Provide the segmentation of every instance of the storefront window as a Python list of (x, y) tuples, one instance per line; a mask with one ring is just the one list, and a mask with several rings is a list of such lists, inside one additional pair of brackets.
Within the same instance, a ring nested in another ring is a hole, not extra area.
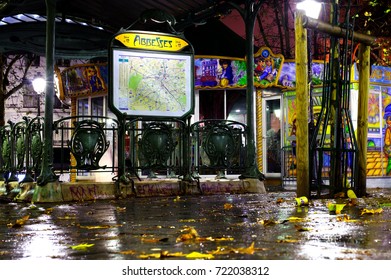
[(281, 173), (281, 117), (280, 98), (276, 99), (266, 100), (265, 114), (266, 122), (266, 173)]
[(242, 123), (246, 123), (246, 94), (245, 90), (205, 90), (199, 92), (199, 120), (208, 119), (225, 119), (237, 121)]
[(77, 114), (80, 115), (104, 116), (106, 115), (105, 108), (105, 99), (107, 99), (103, 96), (98, 96), (100, 97), (92, 97), (80, 99), (78, 99), (78, 110)]
[(78, 102), (78, 115), (89, 115), (89, 102), (88, 98), (84, 99), (79, 99)]

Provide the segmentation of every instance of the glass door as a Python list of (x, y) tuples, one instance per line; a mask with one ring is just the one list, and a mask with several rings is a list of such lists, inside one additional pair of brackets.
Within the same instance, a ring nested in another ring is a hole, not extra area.
[(263, 101), (263, 159), (264, 172), (266, 176), (273, 177), (281, 177), (281, 167), (282, 135), (281, 131), (282, 121), (281, 97), (271, 97), (269, 98), (264, 98)]

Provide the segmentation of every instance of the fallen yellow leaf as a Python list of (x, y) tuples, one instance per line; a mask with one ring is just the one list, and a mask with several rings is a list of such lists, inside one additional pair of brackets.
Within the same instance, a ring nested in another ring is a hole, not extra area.
[(300, 232), (308, 231), (313, 230), (311, 228), (303, 227), (299, 225), (295, 225), (296, 230)]
[(116, 207), (116, 211), (119, 212), (125, 212), (126, 211), (126, 207)]
[(337, 221), (349, 221), (350, 219), (350, 217), (346, 214), (342, 215), (344, 216), (337, 216)]
[(348, 190), (347, 193), (348, 198), (354, 199), (358, 198), (357, 197), (353, 190)]
[(12, 223), (7, 224), (7, 226), (11, 228), (15, 228), (22, 227), (29, 218), (31, 216), (27, 215), (21, 218), (22, 219), (17, 219), (14, 224)]
[(255, 245), (253, 241), (250, 246), (245, 248), (238, 248), (237, 251), (242, 254), (253, 254), (255, 250), (254, 247), (254, 246)]
[(81, 243), (83, 244), (73, 245), (75, 246), (71, 246), (69, 247), (75, 250), (85, 250), (90, 247), (94, 246), (96, 244)]
[(196, 220), (194, 219), (182, 219), (178, 221), (182, 222), (196, 222)]
[(175, 252), (171, 253), (167, 251), (162, 251), (161, 254), (161, 258), (170, 257), (181, 257), (185, 255), (181, 252)]
[(341, 214), (341, 212), (346, 205), (347, 204), (336, 204), (336, 211), (335, 209), (336, 214)]
[(80, 228), (87, 229), (106, 229), (112, 227), (108, 225), (103, 225), (87, 226), (83, 226), (79, 225)]
[(336, 214), (341, 214), (341, 212), (346, 205), (347, 204), (341, 204), (329, 203), (328, 206), (328, 208), (330, 212), (334, 212), (334, 210)]
[(121, 251), (120, 254), (129, 255), (137, 254), (136, 253), (136, 251), (132, 250), (129, 250), (125, 251)]
[(177, 252), (171, 253), (167, 251), (163, 251), (159, 253), (145, 254), (141, 254), (139, 257), (139, 258), (144, 259), (148, 259), (152, 258), (159, 259), (171, 257), (182, 257), (185, 255), (181, 252)]
[(277, 240), (277, 243), (295, 243), (299, 242), (299, 240), (291, 239), (283, 239), (281, 240)]
[(264, 225), (265, 226), (273, 225), (277, 224), (277, 222), (273, 220), (261, 220), (257, 223)]
[(143, 254), (139, 255), (139, 258), (143, 259), (147, 259), (154, 258), (159, 259), (161, 255), (160, 253), (155, 253), (151, 254)]
[(217, 247), (217, 249), (213, 251), (211, 251), (208, 253), (215, 255), (222, 255), (234, 253), (238, 252), (229, 247), (223, 246), (225, 247)]
[(57, 218), (61, 220), (76, 219), (76, 215), (74, 214), (71, 215), (67, 213), (64, 217), (59, 217)]
[(304, 218), (302, 218), (291, 216), (293, 217), (290, 217), (288, 218), (289, 222), (300, 222), (304, 221)]
[(362, 208), (361, 215), (368, 214), (379, 214), (383, 212), (383, 209), (382, 208), (374, 209), (368, 209), (364, 208), (363, 210)]
[(197, 252), (193, 252), (191, 253), (186, 255), (186, 258), (193, 259), (212, 259), (215, 257), (211, 254), (205, 254)]
[(168, 241), (168, 238), (148, 238), (142, 237), (141, 240), (141, 242), (146, 243), (151, 243), (166, 242)]
[(77, 225), (81, 228), (88, 229), (103, 229), (112, 228), (121, 227), (123, 226), (119, 224), (115, 225), (98, 225), (84, 226), (79, 224)]
[(177, 237), (176, 242), (181, 242), (191, 240), (195, 240), (196, 236), (193, 236), (195, 235), (188, 233), (184, 233), (186, 234), (181, 234), (181, 235)]
[(229, 210), (233, 208), (233, 205), (229, 203), (225, 203), (224, 205), (224, 209), (227, 210)]
[(187, 233), (181, 234), (181, 235), (177, 237), (176, 242), (188, 241), (189, 240), (195, 240), (198, 236), (199, 238), (198, 232), (192, 227), (186, 227), (183, 231)]
[(249, 247), (241, 248), (234, 248), (225, 246), (219, 247), (217, 247), (217, 249), (213, 251), (209, 251), (208, 253), (215, 255), (237, 254), (252, 254), (256, 251), (262, 251), (266, 249), (262, 248), (255, 248), (254, 243), (253, 241), (252, 243)]

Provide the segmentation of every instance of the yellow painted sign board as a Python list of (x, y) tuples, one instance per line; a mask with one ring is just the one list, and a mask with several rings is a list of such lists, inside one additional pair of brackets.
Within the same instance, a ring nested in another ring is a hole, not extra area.
[(146, 50), (163, 51), (170, 51), (174, 52), (179, 51), (189, 45), (186, 41), (180, 38), (176, 37), (169, 36), (157, 34), (132, 33), (131, 33), (123, 33), (116, 36), (115, 39), (119, 41), (127, 47), (130, 48), (134, 48)]

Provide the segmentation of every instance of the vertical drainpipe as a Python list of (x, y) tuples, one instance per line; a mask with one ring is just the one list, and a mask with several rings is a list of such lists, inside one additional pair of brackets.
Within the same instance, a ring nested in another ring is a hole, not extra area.
[(52, 127), (53, 119), (54, 89), (54, 65), (55, 43), (55, 22), (56, 0), (46, 0), (47, 17), (46, 26), (46, 79), (45, 102), (45, 110), (44, 115), (45, 119), (44, 132), (44, 137), (41, 172), (37, 181), (38, 185), (42, 186), (48, 183), (57, 181), (57, 177), (52, 170), (53, 164), (53, 132)]

